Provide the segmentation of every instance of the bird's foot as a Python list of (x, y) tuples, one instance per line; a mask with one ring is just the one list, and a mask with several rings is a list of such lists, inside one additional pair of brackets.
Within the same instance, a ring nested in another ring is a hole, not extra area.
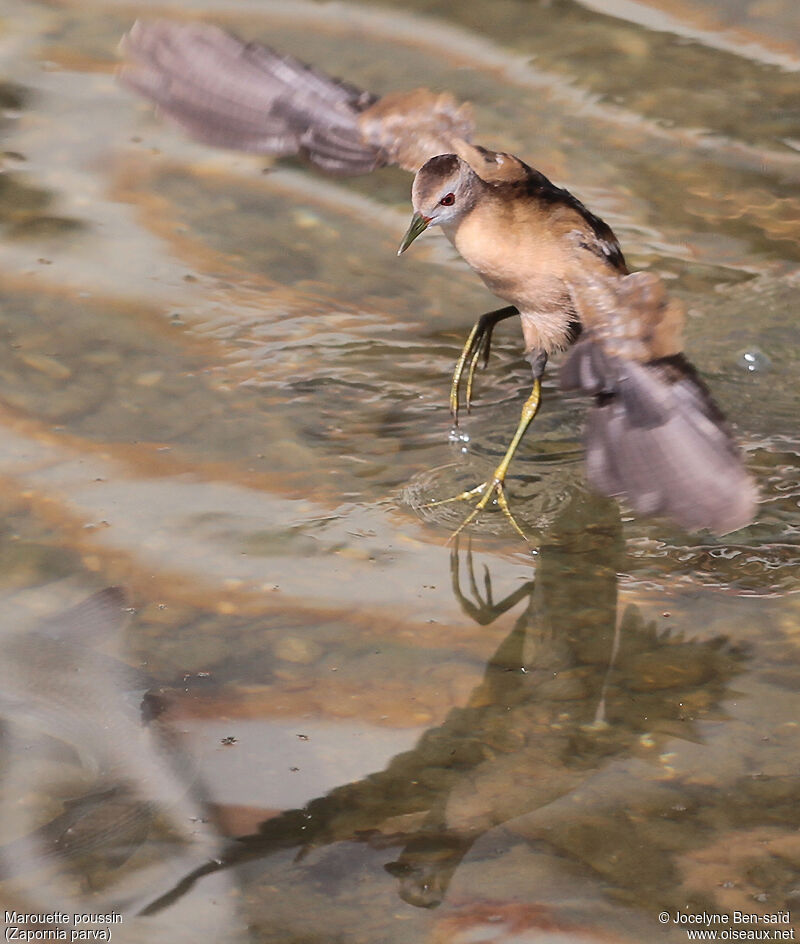
[(458, 417), (460, 406), (460, 389), (465, 367), (467, 370), (466, 394), (465, 398), (466, 410), (470, 413), (475, 370), (478, 362), (483, 354), (485, 367), (489, 356), (491, 337), (491, 331), (481, 330), (480, 320), (473, 328), (469, 335), (456, 365), (453, 375), (450, 394), (450, 410), (455, 424), (458, 425)]
[(452, 497), (427, 503), (424, 507), (433, 507), (460, 501), (469, 501), (478, 496), (478, 500), (470, 512), (455, 531), (451, 535), (448, 541), (454, 541), (489, 505), (494, 500), (516, 532), (527, 542), (528, 537), (518, 523), (510, 509), (506, 495), (504, 482), (505, 478), (505, 471), (498, 468), (490, 479), (472, 488)]
[(450, 394), (450, 410), (455, 424), (457, 427), (460, 404), (460, 388), (465, 368), (467, 373), (465, 400), (467, 412), (470, 412), (475, 371), (479, 361), (483, 360), (483, 368), (487, 365), (491, 349), (491, 339), (494, 328), (498, 322), (519, 313), (513, 305), (507, 307), (486, 313), (480, 317), (473, 327), (465, 343), (454, 370)]

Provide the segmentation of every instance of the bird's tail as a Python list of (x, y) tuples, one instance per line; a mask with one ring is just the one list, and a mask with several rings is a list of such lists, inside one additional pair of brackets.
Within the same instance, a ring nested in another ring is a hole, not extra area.
[(383, 162), (379, 148), (362, 140), (358, 115), (377, 99), (372, 95), (311, 68), (295, 58), (255, 43), (246, 43), (214, 26), (161, 20), (137, 21), (121, 43), (127, 61), (118, 74), (122, 83), (156, 104), (161, 112), (182, 127), (191, 137), (208, 144), (244, 151), (282, 155), (302, 153), (322, 168), (335, 173), (365, 174)]

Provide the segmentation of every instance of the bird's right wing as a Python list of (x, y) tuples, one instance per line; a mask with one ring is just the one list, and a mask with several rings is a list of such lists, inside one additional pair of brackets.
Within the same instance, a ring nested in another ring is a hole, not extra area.
[(451, 96), (420, 89), (379, 98), (258, 43), (246, 43), (218, 28), (207, 24), (154, 20), (137, 22), (123, 39), (122, 49), (127, 61), (118, 72), (121, 83), (154, 103), (159, 111), (182, 127), (192, 137), (207, 144), (250, 152), (284, 155), (300, 153), (328, 173), (362, 174), (389, 163), (414, 171), (430, 157), (453, 150), (454, 143), (472, 135), (472, 121), (468, 105), (459, 106)]
[(595, 399), (587, 417), (585, 434), (587, 471), (591, 486), (604, 495), (623, 498), (637, 513), (665, 515), (689, 530), (707, 529), (721, 535), (749, 525), (755, 514), (757, 494), (724, 418), (701, 379), (680, 350), (681, 306), (667, 297), (660, 279), (648, 272), (618, 277), (585, 273), (571, 288), (576, 309), (584, 330), (561, 369), (560, 380), (563, 390), (577, 390)]

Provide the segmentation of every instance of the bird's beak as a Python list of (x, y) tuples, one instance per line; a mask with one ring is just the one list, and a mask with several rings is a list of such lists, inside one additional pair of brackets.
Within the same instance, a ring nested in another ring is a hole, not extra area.
[(411, 244), (428, 226), (430, 222), (430, 218), (415, 212), (412, 217), (411, 222), (398, 251), (398, 255), (402, 254)]

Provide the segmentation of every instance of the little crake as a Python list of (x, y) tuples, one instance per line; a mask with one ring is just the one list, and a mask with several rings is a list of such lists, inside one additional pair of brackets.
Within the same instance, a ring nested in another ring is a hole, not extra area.
[(473, 145), (474, 126), (469, 106), (458, 104), (452, 96), (423, 89), (377, 97), (257, 43), (245, 43), (215, 27), (158, 20), (137, 23), (122, 43), (129, 62), (119, 71), (122, 83), (154, 102), (160, 111), (196, 139), (217, 146), (277, 155), (300, 154), (327, 173), (360, 174), (391, 163), (415, 173), (412, 194), (414, 214), (399, 251), (403, 252), (430, 226), (440, 226), (461, 256), (506, 306), (483, 315), (472, 329), (457, 364), (451, 388), (450, 407), (457, 422), (461, 381), (466, 370), (468, 406), (476, 364), (488, 358), (492, 332), (499, 320), (519, 315), (534, 385), (504, 458), (487, 481), (450, 500), (470, 499), (476, 502), (459, 531), (494, 499), (520, 534), (505, 494), (505, 478), (514, 453), (540, 406), (541, 378), (551, 353), (570, 349), (560, 373), (561, 387), (593, 397), (586, 433), (588, 479), (598, 492), (625, 500), (637, 513), (666, 515), (687, 529), (726, 533), (748, 525), (755, 514), (756, 492), (722, 415), (682, 351), (683, 310), (653, 273), (630, 273), (613, 231), (571, 194), (516, 157)]

